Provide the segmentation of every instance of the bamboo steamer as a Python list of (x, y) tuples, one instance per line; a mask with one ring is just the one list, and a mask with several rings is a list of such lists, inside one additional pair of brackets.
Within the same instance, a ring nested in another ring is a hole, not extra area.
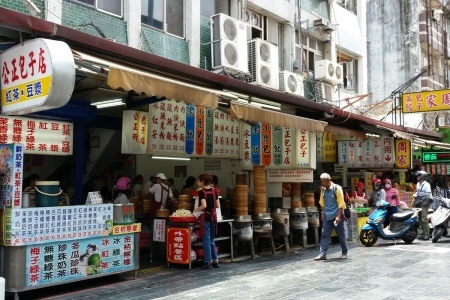
[(236, 185), (235, 189), (236, 207), (236, 215), (239, 216), (247, 216), (248, 214), (248, 186), (246, 185)]
[(189, 195), (183, 194), (182, 194), (178, 196), (178, 202), (191, 203), (193, 203), (193, 197)]
[(247, 175), (244, 173), (237, 173), (236, 176), (236, 186), (239, 185), (247, 185)]
[(180, 209), (192, 210), (194, 205), (193, 203), (179, 202), (178, 203), (177, 208)]
[(156, 217), (163, 218), (168, 218), (170, 213), (168, 209), (158, 209), (160, 210), (156, 210)]
[(315, 206), (315, 204), (314, 193), (305, 193), (304, 196), (305, 206), (307, 207), (311, 207)]
[(186, 188), (182, 190), (180, 196), (183, 195), (189, 195), (192, 199), (192, 190), (190, 189), (186, 189)]
[(300, 199), (296, 200), (292, 200), (291, 203), (291, 208), (302, 208), (302, 203)]
[(261, 195), (255, 194), (254, 199), (254, 214), (267, 213), (267, 206), (266, 195)]
[(150, 213), (151, 209), (151, 200), (149, 199), (143, 199), (142, 202), (142, 212), (145, 213)]
[(291, 198), (293, 199), (297, 197), (300, 198), (301, 196), (301, 183), (291, 183)]

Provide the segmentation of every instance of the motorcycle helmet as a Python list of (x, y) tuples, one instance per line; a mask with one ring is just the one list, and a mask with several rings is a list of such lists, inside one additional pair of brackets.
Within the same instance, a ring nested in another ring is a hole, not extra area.
[(127, 177), (123, 177), (119, 178), (117, 182), (117, 186), (118, 190), (122, 190), (123, 191), (127, 190), (127, 186), (131, 181), (131, 179)]
[(418, 178), (419, 176), (419, 180), (424, 180), (424, 181), (428, 179), (428, 174), (424, 171), (417, 171), (415, 174)]
[(379, 188), (381, 184), (381, 180), (378, 178), (377, 178), (373, 180), (373, 184), (374, 188)]

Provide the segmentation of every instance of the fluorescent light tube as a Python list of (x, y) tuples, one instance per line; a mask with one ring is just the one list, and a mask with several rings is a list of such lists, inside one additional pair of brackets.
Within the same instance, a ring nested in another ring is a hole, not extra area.
[(187, 157), (179, 157), (163, 156), (152, 156), (153, 159), (158, 159), (175, 160), (181, 160), (188, 161), (191, 159)]

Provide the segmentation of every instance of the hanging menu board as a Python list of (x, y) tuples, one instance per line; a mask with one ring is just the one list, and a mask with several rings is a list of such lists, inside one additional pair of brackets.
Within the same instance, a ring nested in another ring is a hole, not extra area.
[(383, 137), (376, 139), (372, 139), (364, 141), (338, 141), (338, 164), (345, 164), (350, 168), (379, 168), (386, 167), (393, 168), (395, 161), (395, 149), (394, 138), (388, 137)]
[(9, 208), (20, 208), (22, 199), (22, 186), (24, 145), (20, 144), (2, 144), (0, 147), (0, 186), (1, 194), (0, 209)]
[(154, 155), (168, 155), (184, 157), (191, 156), (198, 157), (239, 158), (239, 147), (240, 143), (239, 138), (239, 120), (230, 118), (229, 114), (221, 111), (188, 104), (188, 105), (173, 100), (169, 101), (163, 101), (150, 105), (148, 138), (149, 142), (147, 152)]

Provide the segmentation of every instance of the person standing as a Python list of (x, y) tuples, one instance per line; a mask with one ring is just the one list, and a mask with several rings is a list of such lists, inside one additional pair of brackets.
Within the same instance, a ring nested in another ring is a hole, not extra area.
[(203, 211), (199, 218), (200, 224), (200, 237), (202, 238), (202, 242), (204, 255), (204, 269), (220, 268), (214, 239), (216, 230), (217, 220), (216, 208), (220, 208), (220, 203), (217, 194), (211, 185), (212, 179), (210, 175), (206, 174), (203, 174), (198, 177), (197, 184), (199, 188), (199, 192), (198, 192), (201, 205), (194, 210), (194, 212), (199, 212)]
[(169, 178), (168, 180), (167, 178), (167, 184), (172, 191), (173, 196), (174, 198), (178, 198), (179, 193), (177, 189), (175, 188), (174, 184), (174, 180), (173, 178)]
[(366, 195), (364, 191), (364, 183), (362, 182), (358, 182), (356, 186), (356, 190), (352, 192), (350, 199), (349, 199), (351, 204), (353, 208), (362, 207), (368, 202), (366, 198)]
[(319, 261), (327, 259), (327, 251), (333, 229), (335, 229), (338, 237), (342, 252), (340, 259), (346, 259), (347, 257), (348, 249), (345, 234), (343, 212), (346, 206), (344, 200), (342, 188), (338, 185), (333, 183), (329, 174), (323, 173), (320, 177), (322, 186), (319, 203), (322, 209), (321, 215), (322, 225), (322, 231), (320, 243), (320, 254), (313, 260)]
[(129, 198), (131, 186), (131, 179), (127, 177), (123, 177), (119, 178), (116, 185), (117, 187), (116, 191), (115, 191), (113, 199), (114, 199), (114, 204), (129, 204)]
[(150, 216), (154, 217), (155, 215), (156, 217), (156, 210), (163, 209), (167, 208), (168, 202), (169, 201), (173, 201), (173, 194), (170, 188), (165, 184), (166, 178), (165, 174), (159, 172), (156, 176), (156, 184), (153, 185), (149, 190), (149, 192), (154, 194), (154, 198), (155, 200), (152, 204)]
[(421, 207), (421, 223), (422, 227), (423, 235), (417, 238), (424, 240), (429, 240), (429, 234), (428, 213), (429, 207), (433, 201), (432, 193), (430, 184), (426, 181), (429, 175), (424, 171), (418, 171), (415, 173), (418, 181), (416, 189), (414, 204), (415, 207)]
[(151, 176), (149, 177), (149, 181), (147, 181), (144, 185), (142, 191), (143, 189), (143, 193), (144, 193), (148, 192), (151, 187), (156, 183), (156, 179), (157, 180), (155, 176)]
[(400, 202), (398, 190), (392, 187), (392, 183), (391, 183), (390, 179), (385, 179), (384, 184), (384, 190), (386, 194), (385, 198), (388, 203), (390, 204), (386, 209), (387, 213), (385, 219), (383, 223), (385, 228), (386, 227), (390, 224), (390, 218), (394, 213), (398, 212), (398, 207), (400, 206)]

